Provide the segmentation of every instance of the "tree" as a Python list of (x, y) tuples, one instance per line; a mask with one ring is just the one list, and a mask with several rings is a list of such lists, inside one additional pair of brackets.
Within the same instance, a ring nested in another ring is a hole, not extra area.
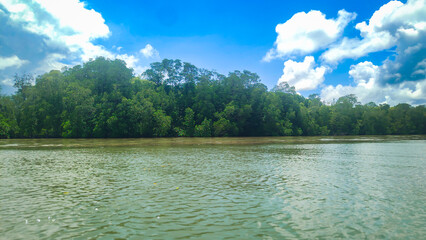
[(15, 104), (12, 97), (8, 96), (1, 96), (0, 94), (0, 138), (9, 138), (14, 137), (19, 134), (18, 133), (19, 130), (16, 119), (16, 109)]
[(355, 95), (351, 94), (343, 97), (340, 97), (332, 108), (332, 112), (330, 122), (330, 126), (332, 134), (337, 135), (353, 135), (358, 134), (360, 129), (361, 123), (361, 116), (362, 114), (360, 106)]
[(177, 60), (165, 59), (152, 65), (142, 76), (135, 77), (132, 70), (122, 60), (112, 60), (101, 57), (61, 71), (51, 71), (34, 78), (30, 74), (15, 75), (15, 85), (17, 92), (11, 96), (0, 96), (0, 138), (17, 137), (138, 137), (193, 136), (203, 137), (218, 136), (272, 136), (382, 134), (426, 134), (426, 110), (424, 105), (414, 107), (407, 104), (399, 104), (392, 107), (386, 104), (378, 105), (372, 102), (361, 106), (355, 95), (348, 95), (340, 98), (331, 106), (323, 104), (319, 96), (314, 94), (306, 98), (296, 92), (293, 87), (283, 82), (270, 91), (261, 83), (258, 75), (248, 71), (234, 71), (225, 76), (216, 72), (198, 68), (191, 64)]
[(290, 86), (287, 82), (280, 82), (273, 90), (273, 91), (287, 93), (292, 94), (296, 94), (295, 88), (294, 86)]
[[(78, 69), (80, 71), (76, 72), (77, 76), (81, 71), (83, 75), (83, 81), (88, 81), (87, 85), (91, 87), (92, 92), (96, 93), (98, 96), (102, 96), (103, 93), (110, 93), (116, 90), (120, 91), (125, 97), (130, 97), (130, 88), (131, 84), (130, 82), (133, 77), (133, 70), (126, 67), (126, 63), (122, 60), (117, 59), (113, 60), (107, 59), (103, 57), (99, 57), (94, 60), (85, 63), (82, 68)], [(70, 73), (70, 78), (72, 78), (74, 74)]]
[(185, 134), (185, 136), (191, 137), (194, 136), (195, 125), (194, 112), (191, 108), (186, 108), (185, 113), (184, 122), (183, 122)]
[(1, 113), (0, 116), (0, 138), (10, 138), (11, 134), (11, 127), (9, 123), (9, 120), (5, 118)]
[(167, 136), (169, 129), (170, 131), (171, 125), (171, 117), (166, 115), (163, 110), (156, 110), (153, 115), (154, 121), (153, 135), (156, 137), (162, 137)]
[(62, 137), (71, 137), (75, 138), (80, 137), (90, 137), (94, 135), (92, 133), (94, 125), (93, 124), (95, 111), (94, 102), (94, 98), (91, 93), (90, 89), (87, 89), (75, 83), (71, 83), (65, 90), (64, 97), (62, 98), (64, 109), (62, 116), (63, 128)]
[(195, 131), (194, 135), (197, 137), (211, 137), (212, 135), (212, 127), (211, 120), (205, 118), (201, 124), (200, 125), (196, 125), (195, 130)]
[(14, 87), (17, 88), (17, 92), (19, 93), (23, 93), (24, 92), (26, 88), (30, 87), (34, 83), (34, 79), (33, 75), (29, 74), (24, 74), (20, 75), (16, 74), (14, 76)]

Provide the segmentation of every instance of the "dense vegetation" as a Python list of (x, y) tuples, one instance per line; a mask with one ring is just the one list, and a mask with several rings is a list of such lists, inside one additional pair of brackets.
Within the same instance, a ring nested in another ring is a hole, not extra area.
[(62, 71), (53, 71), (37, 77), (34, 81), (30, 75), (15, 75), (16, 95), (0, 97), (0, 138), (68, 137), (75, 138), (135, 137), (198, 136), (202, 137), (221, 136), (353, 135), (360, 134), (425, 134), (426, 111), (424, 106), (413, 107), (407, 104), (402, 104), (392, 107), (386, 104), (377, 105), (373, 103), (361, 105), (353, 94), (340, 98), (331, 106), (323, 104), (317, 95), (312, 95), (308, 98), (298, 95), (289, 85), (276, 86), (271, 92), (261, 83), (257, 74), (246, 71), (234, 71), (225, 76), (212, 71), (197, 68), (193, 65), (176, 60), (165, 60), (155, 63), (140, 77), (135, 77), (132, 69), (127, 68), (123, 61), (99, 58)]

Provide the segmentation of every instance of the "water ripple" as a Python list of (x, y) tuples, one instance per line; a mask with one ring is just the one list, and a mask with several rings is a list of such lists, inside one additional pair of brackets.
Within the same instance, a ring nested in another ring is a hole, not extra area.
[(0, 231), (5, 239), (53, 239), (86, 238), (159, 239), (216, 238), (220, 239), (347, 238), (351, 239), (368, 238), (406, 238), (419, 239), (426, 235), (426, 187), (425, 140), (371, 141), (363, 138), (355, 143), (348, 138), (343, 144), (323, 139), (324, 143), (309, 141), (304, 145), (295, 139), (291, 144), (283, 143), (278, 139), (260, 144), (236, 144), (235, 140), (212, 144), (189, 144), (188, 139), (176, 147), (156, 142), (143, 146), (136, 140), (131, 140), (130, 146), (113, 146), (115, 142), (97, 143), (94, 139), (88, 142), (94, 146), (104, 145), (104, 147), (77, 147), (73, 141), (70, 148), (62, 139), (57, 143), (24, 141), (27, 147), (16, 147), (21, 143), (3, 143), (0, 153)]

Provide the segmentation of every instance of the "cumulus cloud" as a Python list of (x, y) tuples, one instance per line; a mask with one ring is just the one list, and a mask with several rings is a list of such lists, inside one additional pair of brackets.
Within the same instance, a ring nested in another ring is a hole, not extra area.
[(143, 66), (140, 64), (141, 62), (139, 57), (132, 55), (125, 54), (121, 54), (116, 56), (117, 59), (120, 59), (126, 62), (127, 67), (132, 68), (133, 68), (134, 72), (139, 75), (146, 71), (148, 68), (147, 66)]
[(322, 54), (321, 59), (330, 63), (336, 63), (344, 59), (349, 58), (356, 59), (365, 56), (370, 53), (384, 50), (392, 48), (396, 46), (400, 46), (404, 39), (412, 41), (419, 38), (426, 29), (426, 9), (424, 0), (412, 0), (404, 4), (399, 1), (391, 1), (383, 6), (373, 14), (368, 23), (364, 21), (354, 26), (360, 33), (361, 39), (355, 38), (345, 38)]
[(395, 105), (399, 103), (408, 103), (414, 105), (423, 104), (426, 102), (426, 98), (424, 97), (426, 93), (426, 81), (421, 81), (416, 83), (410, 82), (406, 82), (396, 85), (385, 85), (385, 86), (368, 89), (364, 86), (344, 86), (340, 84), (336, 86), (328, 86), (322, 89), (321, 94), (321, 98), (327, 103), (332, 103), (342, 96), (350, 94), (355, 94), (360, 102), (364, 104), (371, 102), (380, 103), (386, 103), (391, 105)]
[(11, 87), (15, 86), (14, 85), (14, 83), (12, 79), (8, 78), (3, 80), (0, 82), (6, 86)]
[(84, 41), (91, 40), (97, 38), (106, 37), (110, 35), (110, 31), (103, 18), (101, 14), (92, 9), (86, 9), (85, 3), (78, 0), (59, 1), (55, 0), (36, 0), (40, 5), (55, 18), (58, 19), (58, 23), (61, 28), (69, 28), (73, 30), (74, 34), (67, 35), (65, 38), (79, 38), (81, 39), (76, 41)]
[[(359, 32), (359, 37), (342, 37), (343, 30), (356, 15), (341, 10), (337, 19), (326, 19), (324, 14), (315, 10), (308, 13), (297, 13), (290, 20), (277, 26), (278, 37), (275, 43), (276, 48), (270, 50), (263, 59), (267, 61), (276, 58), (293, 58), (306, 56), (303, 62), (298, 62), (291, 60), (285, 61), (283, 73), (277, 83), (286, 82), (294, 86), (298, 90), (311, 90), (321, 86), (321, 97), (328, 102), (332, 102), (342, 96), (349, 94), (356, 94), (363, 103), (373, 102), (394, 104), (402, 102), (413, 104), (426, 104), (426, 0), (408, 0), (406, 4), (399, 1), (391, 1), (385, 4), (372, 14), (370, 19), (355, 24), (355, 29)], [(346, 59), (354, 59), (369, 57), (369, 53), (386, 51), (388, 57), (380, 63), (373, 64), (374, 58), (369, 61), (364, 60), (350, 67), (348, 81), (335, 86), (324, 86), (324, 74), (338, 67), (339, 63)], [(320, 53), (319, 66), (315, 66), (314, 58), (309, 55), (313, 53)]]
[(356, 65), (352, 65), (349, 74), (353, 79), (355, 84), (354, 86), (348, 85), (344, 86), (340, 84), (336, 86), (328, 86), (322, 89), (321, 94), (321, 98), (328, 103), (332, 103), (340, 97), (350, 94), (355, 94), (360, 102), (365, 104), (369, 102), (386, 103), (393, 105), (403, 102), (411, 104), (422, 104), (426, 102), (426, 77), (419, 81), (405, 81), (397, 84), (383, 83), (379, 82), (382, 75), (383, 68), (375, 65), (373, 63), (366, 61), (367, 62), (362, 62)]
[(63, 46), (77, 57), (81, 57), (86, 60), (94, 56), (103, 55), (109, 55), (101, 46), (94, 45), (91, 41), (98, 38), (108, 37), (110, 33), (109, 29), (100, 13), (93, 10), (86, 9), (84, 3), (77, 0), (67, 0), (63, 1), (49, 0), (36, 0), (31, 2), (25, 1), (5, 0), (1, 3), (9, 13), (9, 19), (8, 23), (12, 25), (18, 25), (23, 29), (36, 35), (44, 37), (45, 44), (49, 46)]
[(48, 54), (39, 62), (39, 66), (35, 68), (32, 68), (32, 71), (36, 73), (43, 73), (48, 72), (51, 70), (59, 70), (63, 68), (68, 66), (68, 65), (61, 62), (61, 60), (65, 59), (66, 57), (65, 55), (56, 53), (51, 53), (49, 54)]
[(349, 75), (355, 80), (353, 81), (359, 85), (365, 86), (368, 89), (372, 88), (373, 85), (379, 74), (379, 67), (368, 61), (363, 62), (359, 63), (356, 65), (351, 65), (349, 73)]
[(26, 60), (22, 60), (18, 58), (15, 54), (14, 56), (8, 57), (1, 57), (0, 55), (0, 70), (2, 70), (6, 68), (13, 67), (19, 68), (19, 67), (28, 62)]
[(275, 42), (275, 48), (270, 49), (269, 51), (263, 59), (265, 61), (269, 61), (275, 58), (279, 58), (296, 54), (308, 54), (323, 48), (336, 41), (341, 35), (346, 25), (356, 17), (356, 13), (350, 13), (344, 10), (339, 10), (337, 19), (326, 19), (325, 15), (319, 11), (313, 10), (307, 13), (303, 12), (296, 13), (292, 18), (285, 22), (276, 26), (277, 38)]
[(149, 44), (147, 44), (144, 48), (140, 50), (140, 53), (146, 58), (159, 58), (159, 52)]
[(2, 65), (14, 63), (13, 67), (4, 68), (0, 73), (0, 79), (4, 85), (4, 80), (10, 79), (13, 74), (26, 72), (28, 73), (39, 74), (54, 69), (60, 69), (71, 64), (76, 64), (98, 56), (104, 56), (109, 57), (114, 56), (102, 46), (94, 44), (92, 41), (99, 38), (107, 38), (110, 34), (109, 29), (101, 15), (92, 9), (87, 9), (83, 2), (76, 0), (66, 0), (62, 1), (46, 0), (25, 1), (19, 0), (2, 0), (0, 3), (0, 21), (2, 24), (0, 31), (0, 56)]
[(296, 62), (292, 60), (289, 60), (284, 63), (283, 75), (281, 77), (278, 82), (278, 86), (282, 82), (287, 82), (290, 86), (294, 86), (297, 91), (309, 90), (316, 89), (324, 80), (324, 75), (327, 71), (327, 67), (321, 66), (315, 68), (315, 61), (313, 56), (306, 56), (303, 62)]
[[(36, 0), (32, 1), (18, 0), (0, 0), (0, 21), (2, 25), (0, 29), (0, 82), (5, 86), (15, 73), (25, 73), (40, 74), (53, 69), (60, 69), (66, 66), (74, 65), (101, 56), (112, 59), (118, 58), (123, 60), (139, 74), (144, 70), (148, 62), (140, 60), (145, 57), (140, 53), (127, 54), (119, 53), (122, 47), (108, 49), (94, 41), (101, 38), (106, 39), (112, 34), (100, 13), (87, 7), (84, 2), (77, 0)], [(152, 56), (158, 56), (158, 52), (150, 44)]]
[(362, 102), (385, 102), (391, 104), (402, 102), (413, 104), (426, 104), (426, 1), (411, 0), (404, 4), (398, 1), (391, 1), (383, 6), (373, 14), (368, 23), (364, 22), (357, 24), (356, 28), (360, 30), (362, 39), (345, 39), (337, 45), (332, 47), (321, 56), (324, 61), (334, 63), (346, 58), (356, 58), (364, 56), (371, 52), (381, 51), (386, 49), (395, 47), (394, 53), (380, 65), (376, 66), (369, 62), (363, 62), (352, 66), (349, 74), (354, 81), (355, 86), (345, 85), (329, 86), (323, 89), (321, 95), (327, 102), (347, 94), (356, 94)]

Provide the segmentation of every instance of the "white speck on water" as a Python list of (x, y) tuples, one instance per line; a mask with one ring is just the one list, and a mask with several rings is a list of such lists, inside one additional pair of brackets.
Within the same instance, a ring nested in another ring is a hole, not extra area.
[(28, 224), (28, 220), (25, 220), (25, 224)]
[(160, 216), (157, 216), (157, 219), (160, 219)]
[(98, 211), (98, 208), (95, 208), (95, 211)]
[(48, 216), (48, 220), (50, 220), (50, 218), (52, 217)]
[(38, 219), (37, 218), (37, 222), (40, 222), (42, 220)]

